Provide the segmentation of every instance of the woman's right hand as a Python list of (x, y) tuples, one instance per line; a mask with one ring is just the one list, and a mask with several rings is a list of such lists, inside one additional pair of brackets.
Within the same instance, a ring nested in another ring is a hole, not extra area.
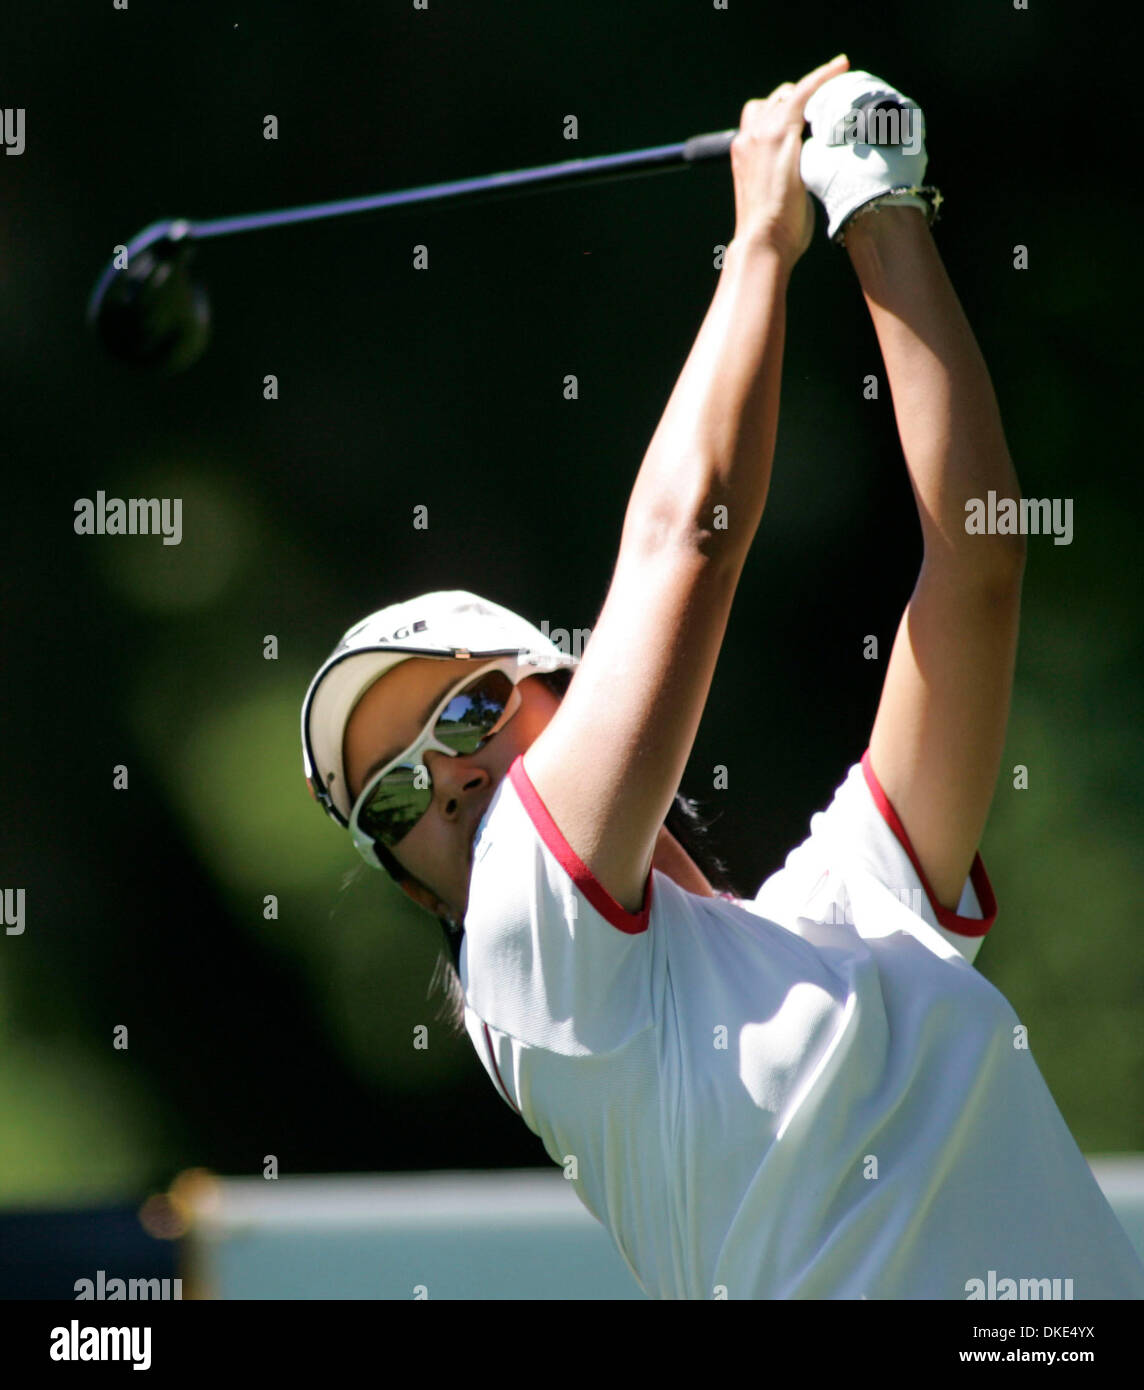
[(776, 251), (792, 267), (810, 245), (814, 223), (813, 207), (800, 173), (805, 104), (821, 85), (849, 69), (849, 58), (842, 54), (804, 76), (798, 83), (782, 83), (768, 98), (749, 100), (743, 108), (738, 131), (730, 147), (736, 210), (735, 242), (765, 246)]

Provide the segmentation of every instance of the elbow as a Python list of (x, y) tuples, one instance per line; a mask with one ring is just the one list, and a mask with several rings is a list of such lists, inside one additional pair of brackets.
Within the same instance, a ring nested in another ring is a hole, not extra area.
[(1022, 596), (1026, 548), (1021, 544), (984, 547), (958, 552), (953, 559), (945, 558), (938, 560), (928, 552), (920, 569), (919, 584), (946, 592), (955, 592), (964, 600), (971, 600), (984, 605), (990, 611), (1019, 609)]
[(733, 581), (741, 571), (744, 559), (744, 549), (732, 541), (724, 530), (703, 520), (675, 515), (646, 518), (625, 527), (620, 556), (626, 561), (649, 566), (665, 563), (675, 566), (684, 561), (697, 574), (702, 572), (712, 578), (725, 575)]
[(1017, 534), (991, 537), (997, 544), (990, 548), (990, 552), (983, 560), (986, 571), (1002, 584), (1021, 584), (1027, 560), (1027, 540), (1025, 534)]
[(652, 503), (631, 507), (625, 520), (623, 545), (631, 552), (649, 556), (669, 552), (677, 555), (685, 553), (716, 568), (731, 568), (742, 563), (758, 524), (745, 525), (742, 506), (733, 509), (725, 491), (705, 487), (700, 495), (686, 496), (679, 493), (655, 499)]
[(1022, 533), (954, 536), (931, 534), (925, 538), (923, 569), (935, 574), (940, 573), (953, 577), (959, 585), (1001, 591), (1021, 588), (1027, 557), (1027, 539)]
[(1003, 592), (1015, 588), (1019, 590), (1022, 584), (1027, 557), (1027, 544), (1024, 535), (988, 536), (989, 544), (975, 547), (968, 558), (972, 561), (970, 577), (986, 588)]

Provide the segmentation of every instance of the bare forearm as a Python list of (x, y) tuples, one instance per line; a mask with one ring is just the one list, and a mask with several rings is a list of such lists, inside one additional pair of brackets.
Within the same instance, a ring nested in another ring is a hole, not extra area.
[(647, 451), (633, 489), (625, 522), (625, 539), (641, 545), (647, 538), (691, 541), (714, 558), (742, 563), (762, 515), (769, 485), (777, 428), (785, 321), (785, 297), (791, 268), (784, 257), (765, 246), (736, 238), (727, 249), (716, 293)]
[(884, 209), (855, 220), (845, 242), (873, 321), (887, 371), (901, 443), (918, 504), (928, 563), (948, 563), (971, 574), (985, 575), (1010, 567), (1024, 553), (1020, 537), (966, 535), (966, 502), (994, 491), (1000, 496), (1019, 498), (1019, 485), (1005, 439), (999, 409), (984, 359), (923, 217), (915, 209)]

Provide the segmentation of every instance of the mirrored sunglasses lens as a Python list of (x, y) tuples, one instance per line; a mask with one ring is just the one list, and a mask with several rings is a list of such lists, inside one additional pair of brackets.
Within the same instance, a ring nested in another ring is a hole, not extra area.
[(383, 777), (359, 813), (358, 822), (364, 831), (388, 847), (397, 843), (421, 817), (431, 802), (432, 790), (425, 767), (401, 766), (392, 770)]
[(480, 744), (492, 731), (504, 714), (513, 691), (512, 681), (502, 672), (491, 671), (479, 677), (451, 700), (440, 716), (435, 727), (435, 735), (446, 747), (463, 754), (474, 752)]

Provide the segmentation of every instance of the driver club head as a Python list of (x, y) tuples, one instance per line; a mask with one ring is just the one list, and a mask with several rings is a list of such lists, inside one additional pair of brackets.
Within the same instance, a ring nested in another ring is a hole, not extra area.
[(137, 250), (128, 249), (128, 267), (108, 270), (96, 291), (89, 309), (89, 319), (106, 350), (122, 363), (166, 375), (177, 373), (192, 365), (203, 353), (210, 335), (210, 305), (204, 289), (191, 276), (194, 243), (185, 233), (186, 223), (169, 223), (153, 231), (150, 239)]

